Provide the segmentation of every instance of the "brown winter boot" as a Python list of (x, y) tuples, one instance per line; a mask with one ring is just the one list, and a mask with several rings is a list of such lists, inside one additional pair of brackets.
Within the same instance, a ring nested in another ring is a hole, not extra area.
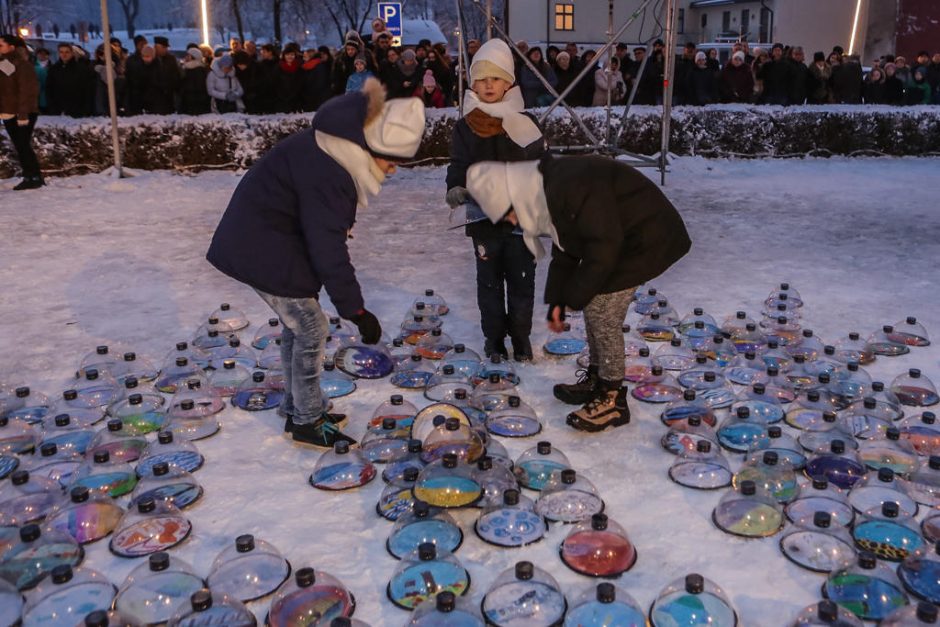
[(589, 401), (579, 410), (568, 415), (567, 423), (576, 429), (591, 432), (598, 432), (609, 428), (628, 424), (630, 420), (630, 413), (627, 403), (627, 388), (619, 381), (603, 381), (599, 382), (595, 397)]

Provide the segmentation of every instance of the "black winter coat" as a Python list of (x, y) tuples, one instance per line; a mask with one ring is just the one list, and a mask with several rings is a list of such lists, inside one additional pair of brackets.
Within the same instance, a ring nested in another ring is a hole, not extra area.
[(790, 77), (788, 93), (788, 101), (790, 105), (801, 105), (805, 103), (807, 99), (809, 91), (813, 83), (809, 68), (804, 64), (794, 60), (790, 60)]
[(279, 109), (278, 93), (280, 74), (279, 62), (275, 59), (259, 61), (255, 66), (254, 75), (254, 113), (265, 114), (278, 113)]
[(155, 99), (152, 112), (158, 114), (170, 114), (176, 111), (176, 98), (181, 76), (179, 63), (174, 56), (167, 54), (162, 57), (157, 56), (152, 63), (156, 68), (153, 78)]
[(183, 68), (180, 86), (180, 113), (191, 115), (210, 113), (210, 100), (207, 90), (206, 79), (209, 69), (200, 63), (191, 65)]
[(50, 115), (66, 115), (72, 117), (85, 117), (93, 114), (93, 109), (97, 75), (87, 61), (83, 59), (74, 59), (66, 65), (60, 60), (50, 66), (46, 82), (47, 105)]
[(777, 61), (771, 60), (765, 63), (759, 71), (759, 76), (763, 81), (763, 92), (761, 98), (762, 102), (770, 104), (785, 105), (789, 104), (789, 92), (791, 85), (791, 63), (784, 59)]
[(160, 96), (158, 85), (158, 68), (155, 60), (148, 64), (141, 61), (137, 63), (128, 62), (126, 72), (128, 99), (127, 111), (131, 116), (143, 113), (157, 113)]
[(832, 92), (835, 103), (850, 104), (861, 104), (862, 100), (862, 90), (863, 74), (862, 69), (859, 63), (848, 61), (840, 65), (833, 67), (831, 82), (832, 84)]
[(635, 169), (619, 161), (599, 156), (578, 156), (559, 158), (545, 157), (540, 164), (549, 211), (563, 251), (554, 245), (545, 290), (545, 302), (550, 305), (563, 305), (576, 310), (582, 309), (598, 294), (612, 293), (640, 285), (660, 275), (690, 251), (691, 242), (681, 216), (655, 183)]
[(264, 292), (279, 296), (298, 298), (316, 297), (324, 287), (340, 315), (346, 318), (354, 317), (363, 307), (363, 299), (347, 247), (348, 234), (356, 219), (357, 191), (351, 175), (317, 145), (314, 134), (316, 130), (351, 141), (363, 148), (368, 148), (363, 133), (367, 104), (365, 93), (356, 92), (328, 100), (319, 110), (310, 129), (298, 132), (278, 143), (250, 169), (237, 186), (213, 237), (207, 256), (209, 262), (225, 274)]
[(701, 68), (694, 66), (686, 75), (684, 92), (685, 98), (684, 104), (699, 106), (716, 103), (719, 101), (718, 81), (713, 70), (707, 67)]
[(301, 95), (303, 112), (309, 112), (315, 111), (332, 95), (330, 81), (332, 61), (321, 61), (312, 69), (302, 69), (302, 90)]
[(753, 100), (755, 80), (750, 65), (744, 64), (737, 66), (730, 62), (722, 70), (719, 76), (719, 88), (721, 95), (721, 101), (727, 103), (749, 103)]
[[(513, 162), (539, 160), (546, 152), (545, 139), (540, 139), (525, 147), (521, 147), (514, 142), (504, 133), (496, 136), (484, 138), (473, 132), (465, 119), (461, 118), (454, 126), (450, 151), (450, 163), (447, 168), (446, 183), (448, 191), (454, 187), (466, 187), (466, 173), (472, 164), (484, 161)], [(507, 223), (492, 224), (488, 219), (467, 225), (466, 236), (483, 238), (510, 232), (514, 229)], [(535, 121), (535, 117), (527, 113), (529, 117)]]

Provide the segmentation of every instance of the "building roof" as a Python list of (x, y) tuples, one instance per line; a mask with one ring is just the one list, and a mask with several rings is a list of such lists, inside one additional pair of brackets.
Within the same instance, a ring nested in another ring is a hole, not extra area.
[(690, 8), (705, 8), (717, 6), (759, 2), (759, 0), (696, 0), (690, 3)]

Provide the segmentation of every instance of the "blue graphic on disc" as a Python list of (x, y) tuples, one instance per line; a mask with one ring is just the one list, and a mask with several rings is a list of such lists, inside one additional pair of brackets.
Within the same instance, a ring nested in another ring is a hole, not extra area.
[(152, 455), (140, 461), (137, 466), (137, 471), (138, 477), (150, 476), (153, 475), (153, 467), (157, 464), (164, 462), (171, 466), (175, 466), (188, 472), (193, 472), (201, 468), (204, 462), (204, 458), (200, 453), (192, 451), (174, 451), (172, 452)]
[(729, 407), (735, 402), (736, 398), (733, 391), (723, 386), (707, 390), (697, 392), (697, 398), (704, 401), (711, 409), (721, 409)]
[(554, 355), (562, 356), (577, 355), (588, 345), (585, 340), (574, 338), (558, 338), (547, 341), (544, 346), (545, 352)]
[(886, 581), (876, 577), (871, 577), (849, 572), (834, 575), (824, 584), (824, 595), (831, 600), (853, 610), (861, 619), (877, 621), (885, 618), (898, 608), (907, 604), (906, 598), (903, 591)]
[(406, 389), (424, 389), (433, 373), (413, 370), (403, 370), (393, 374), (390, 381), (393, 385)]
[(494, 420), (492, 419), (486, 421), (486, 428), (494, 435), (506, 437), (528, 437), (538, 434), (542, 428), (540, 422), (527, 416), (518, 416), (504, 415)]
[(450, 562), (433, 560), (425, 562), (419, 562), (415, 565), (402, 571), (389, 582), (388, 591), (390, 597), (393, 602), (410, 609), (414, 607), (427, 597), (434, 596), (428, 592), (448, 590), (459, 596), (463, 594), (469, 586), (469, 578), (467, 572), (460, 566)]
[(903, 585), (913, 594), (934, 604), (940, 604), (940, 562), (927, 559), (912, 559), (901, 564), (898, 569), (898, 574)]
[(551, 461), (531, 460), (518, 466), (514, 469), (514, 473), (521, 484), (525, 487), (538, 491), (542, 490), (553, 472), (563, 470), (568, 467), (556, 461)]
[(923, 546), (924, 542), (919, 533), (915, 530), (889, 520), (880, 520), (876, 519), (854, 525), (852, 533), (853, 537), (858, 545), (864, 549), (875, 553), (879, 558), (892, 561), (901, 561), (916, 550)]
[(394, 369), (394, 364), (388, 354), (359, 345), (342, 348), (337, 352), (333, 360), (337, 368), (350, 375), (365, 379), (376, 379), (390, 375)]
[(138, 502), (148, 497), (152, 497), (156, 501), (165, 500), (170, 499), (177, 508), (182, 509), (192, 504), (202, 496), (203, 490), (200, 485), (189, 482), (182, 482), (178, 483), (166, 484), (141, 493), (135, 497), (131, 504), (134, 507)]
[(708, 419), (711, 414), (707, 409), (693, 405), (682, 405), (670, 408), (663, 411), (661, 418), (662, 422), (668, 426), (675, 422), (684, 422), (689, 418), (694, 416), (702, 419), (703, 422), (714, 422), (714, 417)]
[(440, 548), (455, 552), (462, 542), (463, 536), (460, 528), (449, 522), (436, 519), (429, 519), (416, 521), (403, 527), (389, 537), (388, 542), (388, 550), (394, 556), (400, 559), (405, 557), (418, 548), (422, 543), (430, 542)]
[(695, 595), (687, 593), (683, 591), (660, 600), (655, 604), (651, 613), (653, 621), (656, 625), (669, 626), (719, 625), (736, 625), (737, 621), (733, 610), (718, 598), (709, 594), (701, 594)]
[(489, 623), (507, 627), (525, 627), (529, 625), (554, 625), (560, 622), (565, 613), (566, 603), (564, 596), (556, 589), (544, 583), (529, 581), (514, 581), (489, 591), (484, 598), (482, 606), (485, 617)]
[(18, 457), (11, 455), (0, 455), (0, 479), (3, 479), (15, 470), (19, 465), (20, 461)]
[(625, 627), (643, 627), (647, 624), (645, 615), (629, 605), (622, 603), (603, 603), (596, 601), (581, 605), (566, 615), (565, 627), (606, 627), (610, 626)]
[(11, 419), (16, 418), (30, 424), (40, 424), (51, 408), (40, 406), (28, 406), (7, 412), (4, 416)]
[(785, 414), (781, 406), (757, 400), (748, 400), (739, 404), (739, 407), (748, 407), (751, 417), (757, 417), (767, 424), (772, 424), (783, 420)]
[(283, 397), (283, 392), (271, 389), (266, 389), (262, 390), (245, 390), (238, 392), (233, 396), (232, 401), (233, 405), (241, 409), (248, 411), (261, 411), (275, 408), (279, 406)]
[(350, 394), (356, 390), (356, 384), (353, 380), (337, 379), (324, 379), (322, 376), (320, 382), (322, 393), (331, 399), (345, 396)]
[(751, 444), (766, 436), (766, 427), (758, 423), (740, 422), (719, 428), (717, 435), (721, 445), (730, 450), (738, 452), (746, 452)]
[(805, 471), (806, 475), (812, 478), (823, 478), (838, 487), (844, 489), (850, 489), (867, 473), (867, 467), (849, 458), (827, 455), (823, 455), (807, 462)]
[(80, 430), (76, 431), (70, 431), (56, 435), (52, 435), (41, 442), (40, 447), (44, 444), (49, 443), (55, 443), (58, 450), (69, 449), (73, 450), (79, 454), (83, 455), (91, 441), (96, 435), (94, 431), (88, 430)]
[(490, 512), (480, 517), (476, 524), (476, 531), (481, 538), (489, 543), (501, 546), (514, 547), (523, 546), (537, 541), (543, 537), (546, 532), (546, 526), (542, 517), (531, 511), (507, 508)]

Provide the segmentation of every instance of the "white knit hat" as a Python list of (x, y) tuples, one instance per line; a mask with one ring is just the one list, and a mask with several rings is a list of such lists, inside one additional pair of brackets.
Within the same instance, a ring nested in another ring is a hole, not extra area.
[(364, 128), (365, 139), (371, 151), (381, 157), (409, 159), (415, 155), (420, 145), (425, 129), (425, 106), (419, 98), (399, 98), (385, 102), (381, 114)]
[(744, 60), (745, 62), (745, 55), (743, 51), (740, 50), (735, 52), (731, 57), (736, 58), (743, 62)]
[(195, 60), (202, 60), (203, 56), (202, 52), (197, 46), (192, 46), (185, 51)]
[(701, 51), (698, 51), (695, 55), (694, 59), (696, 62), (700, 60), (706, 60), (707, 58), (705, 53)]
[(470, 77), (471, 81), (481, 80), (487, 78), (500, 78), (511, 84), (515, 82), (513, 54), (508, 45), (502, 39), (490, 39), (480, 47), (474, 56), (470, 68)]

